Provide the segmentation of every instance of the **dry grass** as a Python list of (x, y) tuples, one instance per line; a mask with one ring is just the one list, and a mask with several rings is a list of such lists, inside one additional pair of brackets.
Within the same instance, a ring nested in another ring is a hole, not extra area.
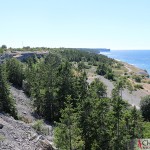
[(4, 141), (5, 140), (5, 136), (0, 134), (0, 141)]

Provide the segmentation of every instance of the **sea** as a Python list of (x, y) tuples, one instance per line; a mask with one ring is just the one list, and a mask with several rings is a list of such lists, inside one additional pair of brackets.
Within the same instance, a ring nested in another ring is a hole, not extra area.
[(107, 56), (110, 58), (113, 58), (119, 61), (122, 61), (128, 63), (137, 67), (145, 70), (150, 74), (150, 50), (111, 50), (108, 52), (101, 52), (99, 53)]

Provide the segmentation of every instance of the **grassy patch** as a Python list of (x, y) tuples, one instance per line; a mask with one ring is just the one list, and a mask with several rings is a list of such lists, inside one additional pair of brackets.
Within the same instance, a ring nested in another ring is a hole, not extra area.
[(124, 71), (123, 70), (113, 69), (115, 75), (118, 76), (125, 74), (124, 73)]
[(143, 134), (144, 138), (150, 138), (150, 122), (144, 122), (144, 127)]
[(0, 134), (0, 141), (4, 141), (5, 140), (5, 136)]
[(20, 120), (28, 124), (31, 123), (32, 123), (32, 119), (22, 116), (18, 116), (18, 120)]
[(134, 86), (135, 90), (138, 89), (143, 89), (143, 85), (139, 84), (135, 84)]
[(36, 130), (37, 133), (47, 135), (49, 134), (49, 129), (45, 127), (44, 128), (44, 124), (43, 120), (38, 120), (35, 122), (34, 123), (32, 127)]

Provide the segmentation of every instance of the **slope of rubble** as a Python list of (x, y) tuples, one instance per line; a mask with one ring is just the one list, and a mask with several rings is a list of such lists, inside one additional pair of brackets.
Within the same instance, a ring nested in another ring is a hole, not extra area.
[(37, 120), (33, 115), (33, 111), (31, 105), (30, 99), (25, 95), (23, 91), (18, 89), (12, 86), (10, 90), (16, 102), (16, 105), (19, 117), (22, 119), (20, 120), (16, 120), (12, 117), (6, 114), (0, 113), (0, 150), (51, 150), (55, 149), (53, 145), (53, 127), (45, 123), (43, 123), (43, 126), (47, 129), (48, 133), (45, 135), (41, 133), (38, 133), (34, 130), (33, 125), (36, 121)]

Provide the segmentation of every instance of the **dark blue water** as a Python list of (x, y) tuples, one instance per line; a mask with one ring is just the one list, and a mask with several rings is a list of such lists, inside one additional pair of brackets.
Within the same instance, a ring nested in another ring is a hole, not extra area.
[(111, 58), (112, 58), (122, 61), (126, 62), (142, 69), (147, 70), (150, 75), (150, 50), (112, 50), (109, 52), (101, 52), (101, 54), (103, 54)]

